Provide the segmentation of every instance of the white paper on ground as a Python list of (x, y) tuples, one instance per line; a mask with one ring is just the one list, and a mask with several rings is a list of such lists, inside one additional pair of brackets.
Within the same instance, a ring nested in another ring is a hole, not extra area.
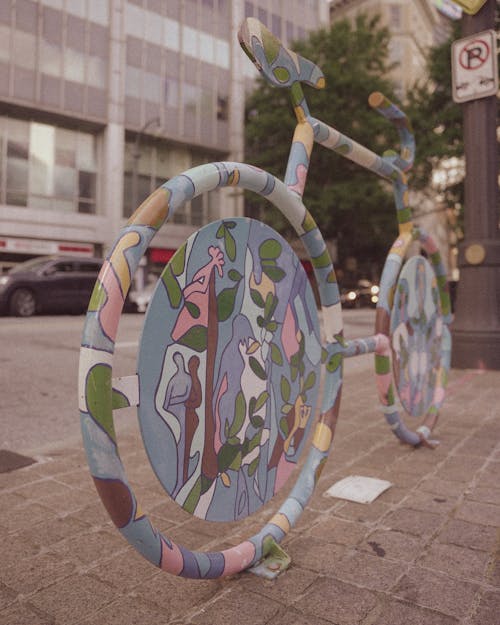
[(324, 494), (326, 496), (331, 496), (359, 503), (371, 503), (383, 492), (392, 486), (392, 482), (375, 478), (360, 476), (349, 476), (337, 482), (328, 489)]

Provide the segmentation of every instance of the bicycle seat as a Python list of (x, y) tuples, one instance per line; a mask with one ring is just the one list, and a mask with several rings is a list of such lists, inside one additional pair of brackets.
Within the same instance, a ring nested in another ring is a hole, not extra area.
[(240, 44), (247, 55), (261, 73), (274, 87), (292, 87), (295, 82), (302, 82), (317, 89), (322, 89), (325, 85), (324, 74), (317, 65), (285, 47), (280, 40), (276, 37), (258, 20), (254, 18), (246, 18), (241, 25), (238, 34)]

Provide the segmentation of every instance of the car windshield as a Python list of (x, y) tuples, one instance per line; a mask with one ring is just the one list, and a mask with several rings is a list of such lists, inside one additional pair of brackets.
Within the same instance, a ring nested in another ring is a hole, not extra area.
[(9, 273), (12, 274), (19, 272), (32, 271), (36, 271), (40, 267), (46, 265), (49, 259), (45, 257), (39, 257), (21, 263), (12, 268)]

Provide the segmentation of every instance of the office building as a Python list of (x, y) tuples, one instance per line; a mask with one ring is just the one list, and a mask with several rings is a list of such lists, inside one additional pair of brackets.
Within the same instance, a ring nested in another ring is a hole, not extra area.
[[(258, 17), (287, 44), (327, 21), (327, 4), (318, 0), (235, 0), (1, 0), (0, 5), (0, 265), (4, 267), (46, 252), (103, 256), (136, 206), (164, 181), (190, 167), (213, 160), (243, 159), (244, 86), (255, 71), (239, 47), (236, 30), (245, 15)], [(241, 195), (222, 190), (196, 198), (158, 233), (148, 253), (148, 264), (163, 263), (192, 232), (211, 219), (243, 214)]]

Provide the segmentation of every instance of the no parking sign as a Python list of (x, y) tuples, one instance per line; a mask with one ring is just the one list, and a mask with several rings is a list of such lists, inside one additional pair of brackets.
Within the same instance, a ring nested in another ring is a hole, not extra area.
[(453, 100), (458, 103), (464, 102), (493, 95), (498, 91), (498, 72), (497, 59), (496, 32), (492, 29), (477, 33), (456, 41), (452, 45), (452, 74)]

